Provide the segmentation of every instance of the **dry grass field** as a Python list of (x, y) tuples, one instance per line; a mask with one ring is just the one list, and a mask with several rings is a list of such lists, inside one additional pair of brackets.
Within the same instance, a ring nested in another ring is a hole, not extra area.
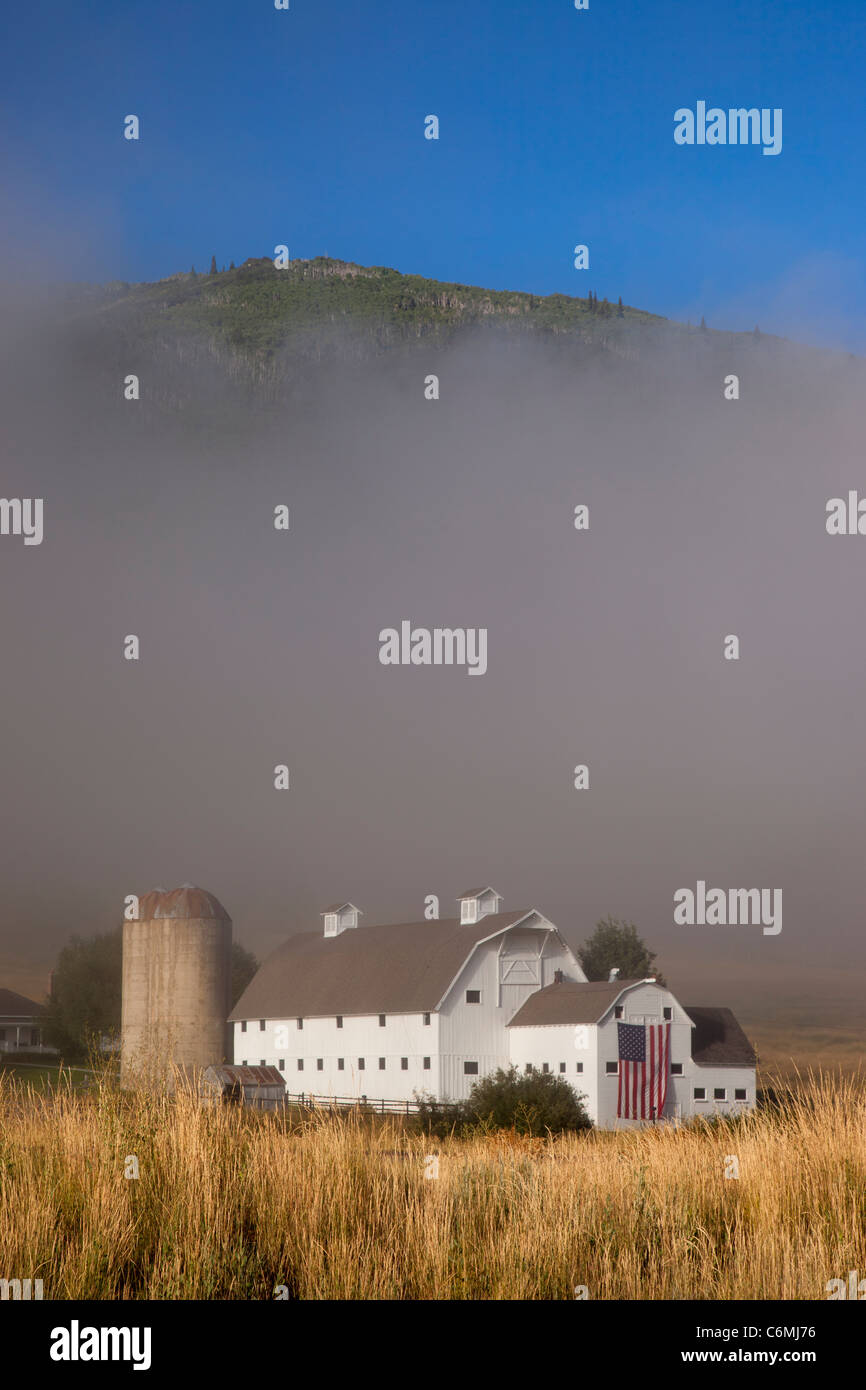
[[(866, 1087), (861, 1076), (807, 1082), (785, 1112), (758, 1111), (729, 1124), (533, 1139), (504, 1134), (437, 1141), (407, 1133), (398, 1124), (315, 1115), (287, 1120), (228, 1107), (202, 1107), (191, 1098), (121, 1094), (108, 1078), (84, 1094), (61, 1086), (49, 1092), (0, 1075), (0, 1278), (42, 1278), (45, 1299), (271, 1299), (280, 1284), (299, 1299), (570, 1299), (581, 1284), (591, 1299), (823, 1299), (828, 1279), (866, 1268)], [(438, 1178), (424, 1178), (426, 1154), (439, 1154)], [(129, 1154), (138, 1158), (139, 1178), (123, 1176)], [(724, 1177), (729, 1154), (739, 1161), (739, 1179)]]

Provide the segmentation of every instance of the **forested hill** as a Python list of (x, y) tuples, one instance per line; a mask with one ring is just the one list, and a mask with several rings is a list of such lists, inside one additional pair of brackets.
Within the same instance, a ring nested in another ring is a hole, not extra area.
[(324, 257), (294, 261), (279, 271), (269, 258), (250, 258), (237, 268), (218, 270), (213, 262), (210, 273), (184, 272), (152, 284), (113, 283), (99, 287), (70, 286), (70, 301), (107, 316), (120, 309), (136, 318), (143, 333), (171, 330), (180, 336), (190, 331), (213, 333), (227, 344), (256, 356), (272, 354), (297, 333), (315, 334), (338, 324), (382, 347), (432, 334), (446, 337), (454, 328), (483, 322), (531, 328), (542, 332), (611, 338), (635, 327), (666, 323), (661, 317), (587, 294), (583, 299), (557, 294), (544, 297), (517, 291), (493, 291), (471, 286), (436, 281), (384, 267), (369, 267)]
[[(384, 267), (369, 267), (325, 257), (292, 261), (282, 270), (266, 257), (249, 259), (236, 268), (185, 271), (154, 283), (73, 284), (51, 292), (51, 304), (62, 312), (55, 345), (63, 351), (64, 370), (94, 385), (94, 375), (104, 379), (109, 392), (119, 364), (148, 378), (141, 410), (184, 407), (196, 401), (209, 410), (228, 410), (243, 399), (276, 403), (305, 389), (322, 366), (421, 351), (429, 365), (432, 352), (466, 335), (541, 343), (569, 370), (597, 361), (673, 362), (706, 358), (723, 371), (737, 370), (745, 362), (811, 352), (751, 327), (740, 333), (717, 332), (703, 324), (682, 324), (587, 292), (586, 298), (493, 290), (432, 280)], [(579, 273), (580, 285), (588, 283), (588, 272)]]

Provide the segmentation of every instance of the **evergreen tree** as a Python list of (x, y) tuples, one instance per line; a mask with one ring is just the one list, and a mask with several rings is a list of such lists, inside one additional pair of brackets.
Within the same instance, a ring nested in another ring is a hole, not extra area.
[(215, 256), (214, 254), (212, 257), (210, 269), (209, 274), (213, 275), (218, 273), (217, 268)]
[(231, 270), (235, 270), (235, 265), (234, 260), (230, 261), (229, 269)]
[(192, 264), (190, 273), (191, 277), (196, 277), (197, 273), (194, 266)]
[(621, 294), (618, 299), (617, 314), (617, 318), (624, 318), (624, 313), (623, 304)]
[(756, 324), (755, 326), (753, 336), (755, 340), (759, 339), (761, 335), (759, 328)]
[(707, 328), (706, 322), (704, 317), (702, 315), (700, 326), (700, 330), (706, 332)]

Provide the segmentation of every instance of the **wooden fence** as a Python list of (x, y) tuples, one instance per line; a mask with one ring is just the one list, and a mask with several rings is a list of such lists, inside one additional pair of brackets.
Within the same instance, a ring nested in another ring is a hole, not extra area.
[[(390, 1113), (407, 1115), (418, 1111), (421, 1103), (415, 1100), (393, 1100), (369, 1098), (365, 1095), (350, 1097), (318, 1096), (312, 1093), (291, 1093), (286, 1091), (285, 1104), (314, 1109), (349, 1109), (356, 1108), (363, 1111), (384, 1114)], [(437, 1101), (433, 1103), (437, 1111), (451, 1111), (457, 1108), (456, 1103), (443, 1103)]]

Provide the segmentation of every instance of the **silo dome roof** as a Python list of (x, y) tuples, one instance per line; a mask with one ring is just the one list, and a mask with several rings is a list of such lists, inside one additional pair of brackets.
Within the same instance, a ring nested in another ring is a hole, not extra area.
[(186, 883), (173, 890), (155, 889), (139, 898), (139, 920), (178, 919), (212, 919), (231, 920), (223, 906), (214, 895), (190, 883)]

